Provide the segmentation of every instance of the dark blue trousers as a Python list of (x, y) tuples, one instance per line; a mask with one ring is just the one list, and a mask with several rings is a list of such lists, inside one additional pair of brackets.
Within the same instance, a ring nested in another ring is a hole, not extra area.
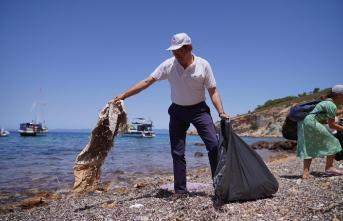
[(204, 143), (208, 152), (209, 160), (213, 179), (217, 165), (218, 145), (218, 139), (216, 135), (215, 127), (210, 113), (210, 109), (205, 102), (203, 102), (191, 107), (185, 107), (174, 104), (174, 103), (169, 107), (168, 112), (170, 116), (169, 129), (171, 148), (171, 152), (173, 160), (174, 178), (174, 187), (175, 193), (187, 193), (186, 180), (186, 164), (185, 155), (186, 133), (190, 126), (190, 123), (193, 124)]

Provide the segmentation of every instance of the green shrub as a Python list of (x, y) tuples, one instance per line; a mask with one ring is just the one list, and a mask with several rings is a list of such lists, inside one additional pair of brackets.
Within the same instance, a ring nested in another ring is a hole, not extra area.
[[(313, 94), (306, 95), (305, 91), (303, 94), (298, 94), (301, 96), (289, 96), (282, 98), (272, 100), (268, 100), (264, 105), (258, 105), (258, 107), (253, 111), (255, 112), (259, 112), (265, 110), (270, 109), (277, 106), (286, 105), (288, 108), (288, 106), (292, 106), (295, 103), (299, 103), (314, 99), (319, 97), (322, 95), (326, 95), (331, 89), (330, 87), (319, 92), (317, 92)], [(317, 88), (315, 88), (316, 90), (314, 91), (317, 91)]]
[(256, 130), (258, 127), (256, 123), (252, 123), (254, 124), (251, 124), (250, 129), (252, 130)]

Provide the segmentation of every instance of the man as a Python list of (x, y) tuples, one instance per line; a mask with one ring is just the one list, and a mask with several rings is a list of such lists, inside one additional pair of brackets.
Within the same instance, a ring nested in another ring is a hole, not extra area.
[(185, 148), (186, 133), (191, 123), (195, 126), (199, 135), (202, 139), (206, 146), (208, 153), (212, 175), (213, 178), (217, 165), (218, 140), (212, 118), (210, 114), (210, 109), (205, 102), (205, 86), (208, 92), (214, 106), (218, 112), (221, 119), (228, 119), (231, 117), (224, 112), (220, 95), (216, 88), (216, 83), (209, 63), (205, 60), (192, 54), (192, 46), (190, 37), (184, 33), (173, 35), (171, 45), (167, 50), (172, 51), (174, 57), (166, 60), (147, 78), (139, 82), (123, 93), (115, 97), (113, 101), (123, 100), (131, 96), (139, 93), (157, 81), (168, 79), (171, 87), (171, 97), (172, 103), (168, 110), (170, 116), (169, 129), (171, 148), (171, 152), (173, 160), (174, 176), (174, 189), (176, 194), (187, 194), (186, 179), (186, 171)]

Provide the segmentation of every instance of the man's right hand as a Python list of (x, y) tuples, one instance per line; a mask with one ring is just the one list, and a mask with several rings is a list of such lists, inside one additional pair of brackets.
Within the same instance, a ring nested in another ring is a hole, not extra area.
[(125, 100), (125, 97), (121, 94), (113, 98), (113, 103), (115, 103), (120, 100)]

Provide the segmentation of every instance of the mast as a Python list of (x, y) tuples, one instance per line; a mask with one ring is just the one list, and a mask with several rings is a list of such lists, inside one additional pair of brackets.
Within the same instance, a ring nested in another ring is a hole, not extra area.
[(32, 112), (33, 108), (37, 105), (37, 122), (35, 118), (35, 121), (37, 123), (43, 123), (41, 122), (40, 121), (40, 117), (42, 113), (44, 124), (45, 122), (44, 117), (44, 113), (42, 108), (43, 108), (42, 106), (44, 102), (42, 99), (42, 89), (40, 86), (40, 93), (38, 99), (39, 100), (34, 101), (34, 103), (32, 107), (30, 112)]
[[(40, 86), (40, 107), (42, 115), (43, 121), (41, 122), (43, 127), (45, 126), (44, 112), (44, 108), (45, 102), (43, 101), (42, 94), (42, 89)], [(39, 113), (40, 115), (40, 110)]]
[(40, 103), (42, 99), (41, 100), (42, 96), (41, 91), (42, 90), (40, 86), (40, 95), (38, 103), (38, 111), (37, 120), (39, 124), (40, 122), (40, 115), (41, 103)]

